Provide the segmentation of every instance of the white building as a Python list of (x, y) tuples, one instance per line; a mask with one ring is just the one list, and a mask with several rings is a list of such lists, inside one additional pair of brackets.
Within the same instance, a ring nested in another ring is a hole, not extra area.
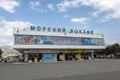
[(96, 35), (92, 32), (94, 31), (89, 31), (74, 29), (76, 30), (71, 29), (67, 30), (64, 28), (53, 28), (47, 27), (49, 28), (44, 27), (36, 26), (38, 27), (32, 26), (31, 27), (24, 29), (14, 29), (14, 33), (13, 33), (15, 37), (14, 44), (14, 48), (19, 51), (23, 54), (24, 61), (28, 61), (30, 60), (34, 61), (36, 58), (36, 61), (40, 61), (41, 60), (45, 62), (54, 62), (58, 60), (71, 60), (75, 59), (79, 60), (81, 57), (84, 58), (85, 58), (85, 56), (93, 57), (93, 53), (95, 49), (103, 49), (105, 48), (104, 37), (103, 35)]

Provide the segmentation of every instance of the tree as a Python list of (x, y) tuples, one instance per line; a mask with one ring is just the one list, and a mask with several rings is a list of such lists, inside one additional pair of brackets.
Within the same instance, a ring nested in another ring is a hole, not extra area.
[(107, 55), (111, 55), (111, 58), (116, 57), (119, 52), (120, 54), (119, 49), (120, 51), (120, 45), (116, 43), (115, 44), (107, 46), (105, 49), (105, 54)]
[(111, 48), (112, 51), (112, 53), (116, 58), (120, 52), (120, 45), (116, 43), (112, 45), (112, 50)]
[(107, 46), (105, 49), (101, 50), (95, 50), (95, 54), (98, 55), (111, 55), (111, 58), (120, 58), (120, 45), (117, 43), (115, 43), (115, 44)]
[(100, 58), (104, 58), (104, 55), (103, 50), (95, 50), (94, 55), (97, 59), (99, 57)]

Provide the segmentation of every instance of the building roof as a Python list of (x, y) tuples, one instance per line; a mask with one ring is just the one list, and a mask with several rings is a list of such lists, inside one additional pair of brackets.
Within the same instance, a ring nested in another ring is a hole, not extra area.
[(2, 51), (3, 51), (2, 56), (17, 56), (21, 55), (21, 53), (9, 46), (3, 46), (5, 47), (1, 47)]

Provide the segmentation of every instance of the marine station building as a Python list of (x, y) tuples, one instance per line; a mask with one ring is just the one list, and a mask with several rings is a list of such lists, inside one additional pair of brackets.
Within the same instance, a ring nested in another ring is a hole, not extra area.
[(97, 35), (92, 31), (83, 30), (75, 29), (68, 29), (68, 30), (65, 28), (55, 28), (47, 27), (35, 26), (31, 26), (24, 29), (14, 29), (13, 33), (14, 35), (14, 49), (15, 49), (22, 53), (23, 61), (28, 62), (26, 61), (39, 62), (39, 61), (46, 62), (54, 62), (68, 60), (79, 60), (87, 58), (94, 58), (94, 53), (93, 55), (94, 50), (100, 49), (104, 49), (105, 47), (104, 36), (102, 35)]

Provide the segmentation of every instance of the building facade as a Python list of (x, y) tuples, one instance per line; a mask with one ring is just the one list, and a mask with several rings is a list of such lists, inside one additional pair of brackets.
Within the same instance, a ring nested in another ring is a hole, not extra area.
[(93, 58), (93, 54), (94, 50), (99, 49), (103, 49), (105, 48), (104, 37), (103, 35), (97, 35), (92, 31), (88, 31), (75, 29), (71, 29), (67, 30), (64, 28), (55, 28), (35, 26), (31, 26), (31, 27), (23, 29), (14, 29), (14, 33), (13, 31), (14, 37), (14, 48), (20, 52), (22, 53), (23, 61), (33, 61), (40, 62), (38, 61), (49, 62), (53, 62), (67, 60), (78, 60), (82, 59)]

